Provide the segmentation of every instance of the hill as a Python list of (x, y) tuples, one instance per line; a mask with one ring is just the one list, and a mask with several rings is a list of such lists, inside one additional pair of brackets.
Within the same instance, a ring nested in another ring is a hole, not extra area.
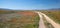
[(0, 8), (0, 14), (4, 14), (15, 13), (17, 11), (14, 10), (2, 8)]

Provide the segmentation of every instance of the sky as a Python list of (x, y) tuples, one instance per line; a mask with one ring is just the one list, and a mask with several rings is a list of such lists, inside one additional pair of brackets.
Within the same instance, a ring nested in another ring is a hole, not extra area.
[(60, 8), (60, 0), (0, 0), (0, 8), (5, 8), (17, 10), (18, 9), (28, 10), (37, 9), (47, 9), (56, 8)]

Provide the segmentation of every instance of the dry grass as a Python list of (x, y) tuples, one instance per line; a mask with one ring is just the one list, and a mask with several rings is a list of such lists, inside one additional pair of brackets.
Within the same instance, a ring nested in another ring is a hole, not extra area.
[(0, 10), (0, 14), (5, 14), (16, 13), (16, 11), (6, 10)]
[[(9, 14), (9, 15), (7, 16), (7, 19), (5, 18), (7, 21), (5, 21), (5, 23), (4, 22), (0, 23), (0, 25), (1, 27), (0, 28), (4, 27), (5, 28), (7, 27), (7, 28), (38, 28), (37, 24), (38, 25), (39, 18), (37, 14), (33, 12), (30, 12), (30, 11), (27, 12), (27, 11), (19, 12), (12, 16), (12, 15)], [(8, 18), (8, 17), (12, 17), (12, 18)], [(7, 20), (7, 19), (10, 19), (10, 20)], [(15, 15), (17, 15), (16, 17)], [(3, 24), (2, 26), (1, 24)], [(3, 15), (4, 16), (4, 15)], [(10, 15), (10, 16), (9, 16)], [(5, 16), (6, 17), (6, 16)]]

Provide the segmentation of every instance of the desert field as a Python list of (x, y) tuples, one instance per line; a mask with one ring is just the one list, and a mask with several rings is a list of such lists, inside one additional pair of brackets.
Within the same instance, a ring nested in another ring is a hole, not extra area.
[[(40, 21), (41, 17), (39, 17), (38, 13), (33, 12), (36, 11), (41, 12), (45, 14), (49, 17), (54, 21), (55, 21), (55, 22), (60, 24), (60, 10), (28, 10), (30, 11), (26, 10), (12, 10), (14, 11), (8, 10), (0, 10), (0, 28), (39, 28), (39, 22), (42, 23)], [(54, 28), (51, 23), (50, 23), (44, 18), (47, 18), (42, 15), (44, 17), (42, 18), (44, 23), (46, 27), (47, 28)], [(41, 13), (40, 12), (40, 14), (41, 14)]]
[(30, 11), (20, 11), (22, 12), (18, 11), (20, 12), (10, 11), (1, 11), (0, 9), (0, 16), (1, 14), (0, 19), (0, 28), (38, 28), (39, 24), (39, 18), (38, 14)]

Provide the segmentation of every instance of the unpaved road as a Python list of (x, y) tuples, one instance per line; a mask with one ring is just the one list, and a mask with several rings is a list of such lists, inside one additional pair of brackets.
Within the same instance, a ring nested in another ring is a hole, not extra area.
[(45, 28), (45, 27), (42, 15), (38, 12), (37, 12), (40, 18), (39, 24), (39, 28)]
[(54, 28), (60, 28), (60, 24), (59, 24), (55, 22), (50, 18), (46, 15), (40, 12), (36, 12), (39, 14), (40, 18), (39, 24), (39, 28), (45, 28), (44, 22), (43, 24), (42, 21), (43, 23), (42, 14), (48, 22), (51, 23)]
[(48, 22), (52, 24), (54, 28), (60, 28), (60, 24), (59, 24), (55, 22), (50, 18), (46, 15), (40, 12), (40, 14), (42, 14)]

